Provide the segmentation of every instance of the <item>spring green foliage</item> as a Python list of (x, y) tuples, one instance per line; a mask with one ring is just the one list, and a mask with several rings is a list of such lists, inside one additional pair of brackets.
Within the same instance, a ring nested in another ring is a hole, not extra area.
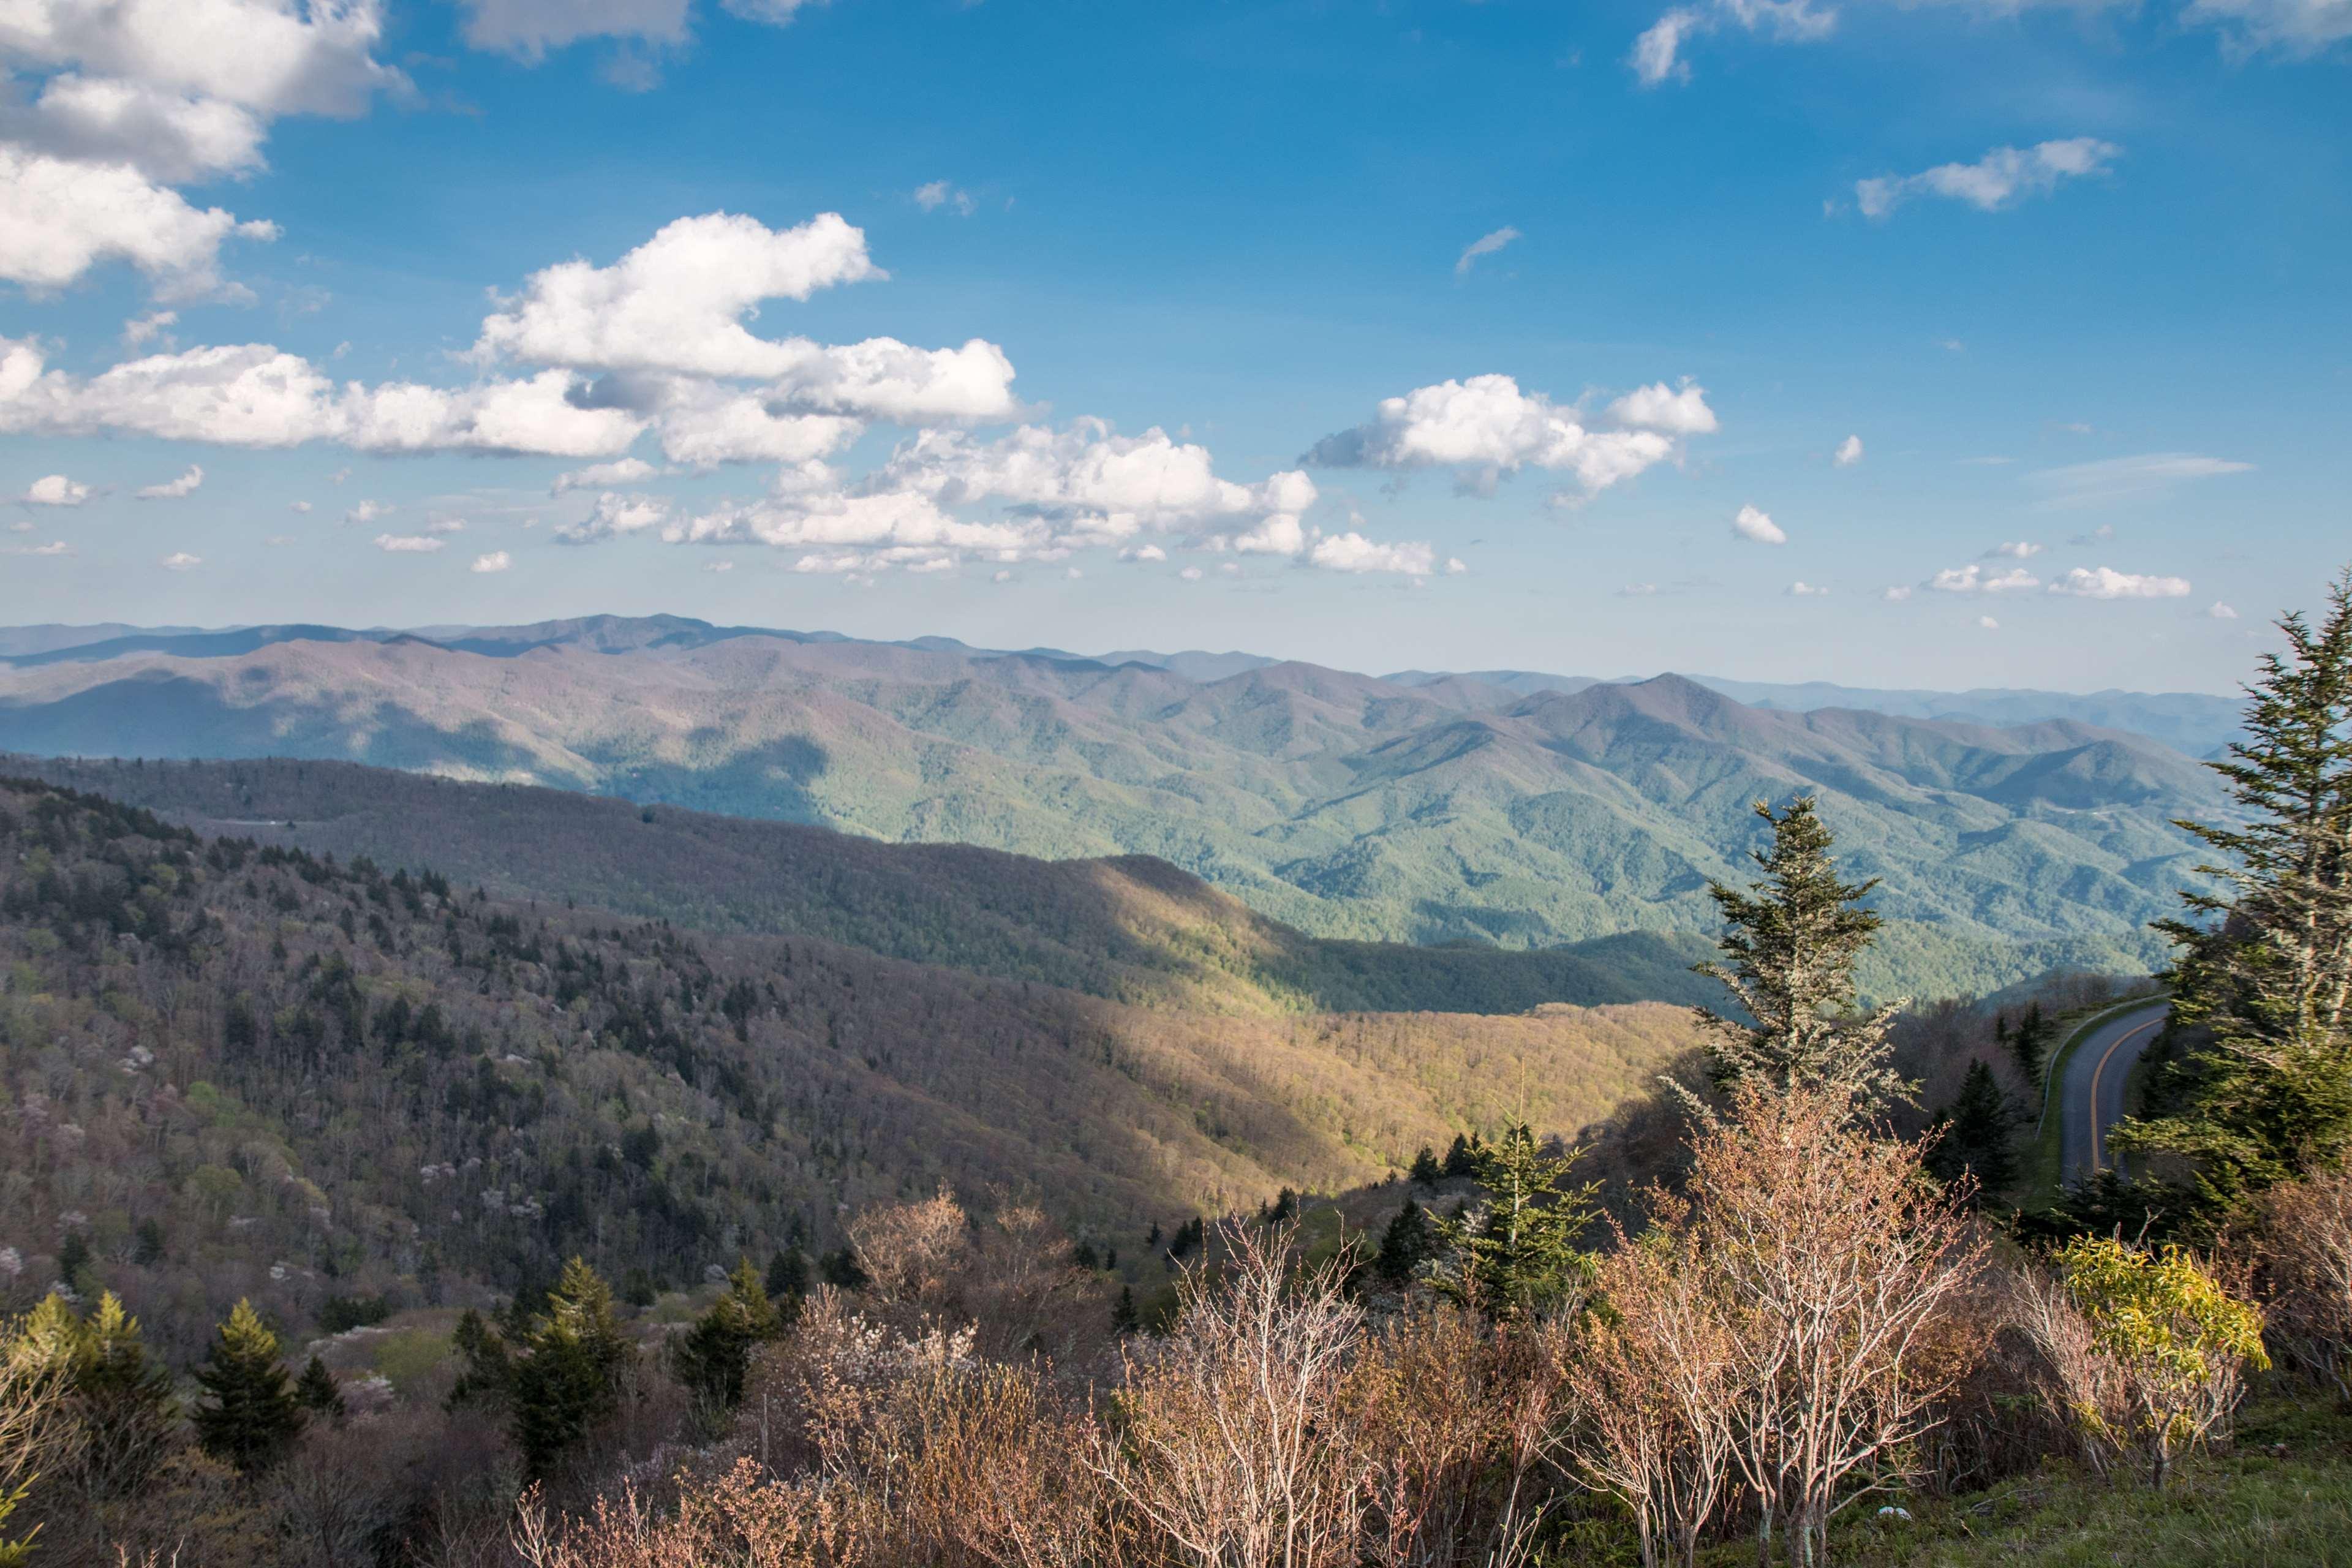
[(534, 1319), (518, 1346), (509, 1374), (512, 1434), (531, 1475), (545, 1477), (560, 1457), (618, 1410), (623, 1379), (631, 1353), (615, 1322), (611, 1288), (580, 1258), (568, 1261), (541, 1313)]
[(2001, 1090), (1989, 1066), (1979, 1058), (1970, 1064), (1955, 1103), (1936, 1119), (1940, 1136), (1925, 1159), (1932, 1173), (1948, 1182), (1968, 1177), (1975, 1183), (1974, 1200), (1981, 1205), (1996, 1201), (2016, 1182), (2020, 1172), (2014, 1137), (2021, 1113)]
[(2248, 689), (2244, 740), (2214, 764), (2248, 818), (2242, 826), (2183, 823), (2219, 855), (2207, 872), (2223, 881), (2224, 891), (2186, 893), (2187, 917), (2159, 923), (2178, 946), (2173, 988), (2175, 1020), (2201, 1033), (2165, 1089), (2169, 1113), (2117, 1129), (2115, 1146), (2182, 1155), (2193, 1163), (2200, 1205), (2215, 1215), (2262, 1187), (2340, 1161), (2352, 1144), (2352, 569), (2330, 585), (2327, 610), (2315, 628), (2297, 613), (2280, 619), (2286, 651), (2263, 656), (2260, 678)]
[(740, 1402), (751, 1355), (756, 1346), (781, 1335), (785, 1321), (748, 1258), (730, 1276), (725, 1291), (676, 1343), (672, 1363), (680, 1382), (698, 1397), (719, 1408), (731, 1408)]
[(1481, 1148), (1475, 1176), (1489, 1195), (1483, 1208), (1434, 1222), (1441, 1244), (1451, 1256), (1450, 1265), (1433, 1280), (1446, 1295), (1498, 1317), (1549, 1313), (1578, 1299), (1589, 1277), (1590, 1260), (1578, 1241), (1597, 1213), (1592, 1186), (1570, 1180), (1580, 1151), (1549, 1153), (1524, 1122), (1514, 1122), (1496, 1142)]
[(1708, 889), (1727, 926), (1719, 944), (1729, 962), (1698, 966), (1728, 988), (1752, 1022), (1742, 1022), (1700, 1008), (1698, 1021), (1709, 1032), (1714, 1074), (1721, 1086), (1753, 1080), (1780, 1090), (1832, 1088), (1851, 1094), (1858, 1114), (1910, 1098), (1911, 1089), (1888, 1066), (1887, 1035), (1903, 1004), (1861, 1012), (1856, 1005), (1854, 965), (1881, 926), (1878, 915), (1860, 906), (1878, 882), (1843, 883), (1830, 853), (1833, 839), (1811, 796), (1798, 796), (1780, 813), (1760, 800), (1752, 809), (1772, 830), (1771, 848), (1750, 853), (1764, 876), (1745, 892), (1716, 881)]
[(205, 1396), (191, 1412), (197, 1437), (205, 1452), (247, 1474), (266, 1468), (282, 1456), (306, 1425), (306, 1417), (280, 1361), (280, 1343), (247, 1300), (239, 1300), (227, 1320), (218, 1326), (210, 1356), (194, 1375)]

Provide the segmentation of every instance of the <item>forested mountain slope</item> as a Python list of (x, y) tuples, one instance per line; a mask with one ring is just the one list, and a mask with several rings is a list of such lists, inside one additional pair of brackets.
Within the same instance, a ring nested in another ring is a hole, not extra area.
[(192, 1337), (245, 1294), (291, 1323), (310, 1322), (326, 1295), (514, 1284), (578, 1251), (616, 1279), (634, 1268), (676, 1281), (800, 1236), (828, 1246), (843, 1212), (951, 1183), (961, 1191), (1033, 1193), (1078, 1235), (1126, 1236), (1145, 1223), (1260, 1203), (1282, 1184), (1327, 1191), (1380, 1176), (1420, 1147), (1517, 1115), (1565, 1132), (1596, 1120), (1693, 1041), (1688, 1013), (1656, 1005), (1500, 1016), (1366, 1013), (1251, 1017), (1136, 1008), (1054, 987), (941, 971), (803, 938), (698, 935), (669, 924), (488, 898), (442, 878), (194, 834), (115, 803), (22, 783), (0, 784), (0, 1252), (13, 1282), (47, 1280), (68, 1236), (97, 1248), (132, 1310)]
[(1896, 925), (1866, 979), (1875, 993), (1989, 990), (2055, 965), (2134, 967), (2155, 955), (2145, 922), (2167, 911), (2199, 856), (2171, 818), (2224, 810), (2202, 768), (2152, 741), (2063, 721), (2003, 728), (1848, 710), (1753, 709), (1680, 677), (1519, 695), (1456, 678), (1412, 686), (1298, 664), (1269, 664), (1209, 681), (1143, 665), (772, 635), (689, 622), (596, 620), (418, 639), (281, 642), (210, 658), (137, 652), (23, 663), (0, 674), (0, 746), (45, 754), (337, 758), (467, 778), (541, 783), (712, 811), (813, 824), (892, 841), (948, 840), (1055, 858), (1154, 855), (1209, 880), (1264, 913), (1319, 936), (1541, 948), (1631, 931), (1694, 933), (1711, 925), (1706, 879), (1733, 876), (1753, 837), (1749, 801), (1817, 793), (1854, 870), (1885, 879), (1878, 907)]

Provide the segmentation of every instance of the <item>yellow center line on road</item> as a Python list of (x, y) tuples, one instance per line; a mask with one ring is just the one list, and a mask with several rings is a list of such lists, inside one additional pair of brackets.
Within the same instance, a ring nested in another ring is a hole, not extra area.
[(2166, 1020), (2163, 1015), (2116, 1037), (2095, 1065), (2090, 1085), (2088, 1113), (2090, 1125), (2090, 1161), (2087, 1174), (2095, 1174), (2100, 1168), (2102, 1139), (2099, 1120), (2099, 1090), (2102, 1075), (2115, 1053), (2126, 1042), (2141, 1034), (2157, 1027)]

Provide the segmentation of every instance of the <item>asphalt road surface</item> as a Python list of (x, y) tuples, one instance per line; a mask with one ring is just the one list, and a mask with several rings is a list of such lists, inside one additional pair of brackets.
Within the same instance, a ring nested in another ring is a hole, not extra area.
[(2070, 1187), (2114, 1163), (2105, 1143), (2107, 1131), (2122, 1117), (2125, 1088), (2133, 1066), (2159, 1032), (2168, 1012), (2168, 1003), (2158, 1002), (2117, 1015), (2098, 1026), (2066, 1061), (2060, 1084), (2058, 1111), (2062, 1118), (2062, 1181)]

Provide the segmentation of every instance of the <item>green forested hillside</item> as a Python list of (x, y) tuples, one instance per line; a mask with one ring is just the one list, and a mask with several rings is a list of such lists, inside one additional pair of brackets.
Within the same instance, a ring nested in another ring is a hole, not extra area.
[(2156, 956), (2144, 923), (2167, 910), (2198, 858), (2171, 818), (2222, 809), (2199, 766), (2149, 741), (2064, 721), (1995, 728), (1828, 709), (1801, 713), (1751, 708), (1679, 678), (1496, 700), (1496, 688), (1451, 680), (1413, 687), (1296, 664), (1271, 664), (1206, 682), (1138, 665), (776, 637), (602, 621), (438, 643), (288, 641), (215, 658), (136, 653), (28, 666), (0, 674), (0, 744), (41, 754), (339, 758), (463, 778), (549, 784), (646, 802), (827, 826), (876, 839), (958, 842), (1050, 858), (1160, 857), (1312, 936), (1540, 949), (1636, 931), (1690, 934), (1711, 924), (1705, 879), (1734, 874), (1751, 837), (1749, 801), (1814, 791), (1858, 871), (1884, 878), (1880, 910), (1900, 929), (1864, 978), (1873, 994), (1995, 989), (2057, 963), (2134, 969)]
[(45, 1289), (70, 1241), (86, 1248), (103, 1281), (168, 1334), (198, 1335), (242, 1294), (291, 1323), (311, 1323), (331, 1295), (433, 1301), (538, 1279), (576, 1251), (618, 1279), (634, 1268), (675, 1283), (797, 1237), (829, 1246), (844, 1213), (933, 1188), (1032, 1194), (1076, 1235), (1110, 1235), (1260, 1202), (1282, 1186), (1330, 1189), (1381, 1176), (1421, 1147), (1521, 1114), (1564, 1132), (1598, 1119), (1691, 1042), (1688, 1015), (1657, 1005), (1511, 1016), (1351, 1013), (1254, 1017), (1133, 1007), (1051, 986), (930, 969), (804, 938), (694, 935), (669, 924), (490, 898), (444, 877), (195, 834), (97, 797), (0, 784), (0, 1105), (12, 1133), (0, 1146), (5, 1291)]

